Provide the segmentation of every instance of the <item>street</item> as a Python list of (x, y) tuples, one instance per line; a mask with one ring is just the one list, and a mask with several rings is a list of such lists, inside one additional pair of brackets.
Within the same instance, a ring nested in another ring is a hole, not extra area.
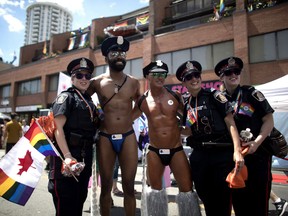
[[(47, 181), (48, 183), (47, 171), (43, 171), (43, 173), (39, 182), (32, 195), (25, 206), (21, 206), (10, 202), (1, 197), (0, 200), (0, 216), (34, 216), (38, 215), (45, 216), (51, 216), (55, 215), (55, 212), (53, 204), (51, 195), (47, 190)], [(287, 176), (285, 177), (282, 172), (278, 171), (272, 171), (283, 179), (285, 180), (273, 182), (273, 191), (279, 196), (287, 200), (288, 200), (288, 189)], [(136, 208), (137, 206), (136, 215), (140, 216), (141, 202), (142, 178), (142, 165), (139, 163), (136, 176), (135, 185), (135, 189), (137, 190), (136, 199)], [(178, 188), (174, 186), (167, 188), (167, 192), (169, 201), (168, 209), (169, 207), (169, 216), (178, 216), (177, 206), (175, 202), (175, 197), (178, 193)], [(115, 207), (111, 208), (111, 216), (119, 216), (124, 215), (123, 202), (123, 196), (119, 197), (112, 195)], [(89, 193), (83, 211), (83, 216), (87, 216), (90, 215), (89, 209), (90, 205), (90, 188)], [(269, 207), (270, 211), (268, 216), (276, 216), (275, 211), (275, 207), (270, 200)], [(121, 183), (121, 173), (118, 179), (118, 188), (122, 190)], [(97, 194), (97, 200), (99, 201), (100, 186), (98, 187)], [(0, 152), (0, 157), (2, 157), (5, 151), (1, 149)], [(203, 206), (201, 203), (202, 215), (205, 216)], [(287, 209), (283, 216), (288, 216), (288, 209)]]

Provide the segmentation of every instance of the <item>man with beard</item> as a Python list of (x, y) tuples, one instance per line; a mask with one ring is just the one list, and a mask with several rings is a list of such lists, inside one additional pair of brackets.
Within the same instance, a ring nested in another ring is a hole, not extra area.
[(124, 208), (127, 216), (135, 216), (136, 207), (136, 203), (134, 191), (134, 184), (138, 161), (137, 148), (137, 141), (132, 127), (133, 121), (131, 113), (133, 100), (135, 101), (140, 95), (140, 85), (138, 80), (131, 76), (124, 73), (123, 70), (126, 64), (126, 53), (129, 49), (129, 42), (121, 36), (117, 37), (111, 37), (104, 40), (101, 46), (101, 50), (109, 67), (109, 71), (96, 77), (91, 83), (88, 89), (90, 95), (97, 93), (99, 101), (104, 113), (104, 117), (100, 125), (99, 140), (97, 144), (97, 160), (99, 164), (99, 169), (101, 181), (100, 210), (102, 216), (109, 216), (111, 203), (112, 176), (116, 157), (118, 156), (122, 176), (122, 186), (124, 194)]

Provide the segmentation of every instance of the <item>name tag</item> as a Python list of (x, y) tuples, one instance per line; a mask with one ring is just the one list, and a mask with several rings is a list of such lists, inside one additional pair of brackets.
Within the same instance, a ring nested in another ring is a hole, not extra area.
[(112, 136), (111, 134), (112, 140), (121, 140), (123, 138), (122, 134), (113, 134)]
[(159, 154), (162, 155), (169, 155), (170, 153), (170, 149), (159, 149)]

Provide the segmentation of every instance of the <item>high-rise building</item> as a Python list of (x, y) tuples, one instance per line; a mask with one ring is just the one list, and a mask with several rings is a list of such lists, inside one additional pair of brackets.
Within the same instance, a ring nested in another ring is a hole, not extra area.
[(71, 31), (72, 27), (72, 22), (73, 18), (70, 12), (64, 8), (55, 3), (41, 2), (31, 4), (26, 11), (26, 18), (25, 41), (25, 45), (33, 44), (47, 40), (49, 40), (52, 34), (57, 34), (69, 31)]

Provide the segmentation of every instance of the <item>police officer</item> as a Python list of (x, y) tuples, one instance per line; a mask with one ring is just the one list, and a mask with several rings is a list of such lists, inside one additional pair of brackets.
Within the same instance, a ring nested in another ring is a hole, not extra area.
[(94, 142), (94, 138), (96, 131), (96, 126), (98, 119), (96, 109), (91, 97), (85, 92), (89, 85), (94, 66), (92, 62), (86, 58), (80, 58), (71, 61), (67, 67), (67, 71), (71, 77), (72, 87), (58, 95), (52, 106), (52, 110), (55, 118), (56, 130), (54, 134), (57, 148), (65, 160), (64, 162), (58, 157), (51, 157), (48, 189), (52, 195), (56, 211), (56, 215), (67, 215), (82, 216), (83, 205), (87, 196), (89, 179), (92, 171), (92, 146)]
[[(176, 72), (177, 79), (188, 89), (190, 96), (185, 103), (183, 118), (186, 122), (186, 126), (189, 130), (191, 135), (187, 139), (187, 144), (194, 149), (189, 157), (192, 174), (192, 178), (195, 184), (196, 190), (205, 207), (206, 216), (212, 216), (216, 215), (227, 216), (231, 216), (231, 190), (225, 180), (230, 171), (234, 168), (238, 173), (244, 164), (244, 160), (241, 151), (239, 135), (232, 115), (232, 109), (224, 95), (218, 91), (211, 91), (201, 88), (201, 75), (202, 67), (200, 63), (196, 61), (188, 61), (180, 65)], [(235, 164), (233, 160), (234, 156)]]
[(251, 86), (240, 86), (240, 76), (243, 66), (243, 61), (237, 57), (231, 57), (221, 60), (215, 67), (215, 72), (220, 78), (223, 83), (224, 94), (233, 106), (234, 117), (239, 133), (247, 128), (249, 128), (253, 135), (253, 139), (249, 142), (245, 143), (243, 141), (242, 146), (246, 148), (245, 164), (248, 170), (248, 178), (245, 188), (233, 191), (233, 206), (236, 216), (246, 216), (250, 215), (257, 216), (263, 216), (268, 215), (269, 199), (271, 188), (272, 175), (271, 172), (271, 155), (262, 148), (263, 145), (267, 145), (268, 141), (267, 137), (270, 133), (273, 127), (274, 123), (272, 114), (274, 111), (269, 104), (262, 93), (253, 87)]

